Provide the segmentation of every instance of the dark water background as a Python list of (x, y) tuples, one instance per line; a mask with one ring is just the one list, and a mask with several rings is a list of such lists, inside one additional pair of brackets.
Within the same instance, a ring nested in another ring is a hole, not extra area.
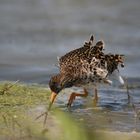
[[(122, 76), (129, 78), (129, 83), (135, 85), (140, 85), (140, 43), (140, 0), (0, 0), (0, 80), (19, 80), (25, 82), (31, 82), (47, 84), (50, 76), (59, 70), (53, 65), (57, 63), (57, 56), (61, 56), (71, 50), (79, 47), (88, 39), (91, 34), (94, 34), (97, 40), (102, 39), (105, 41), (107, 51), (124, 54), (126, 57), (125, 64), (125, 68), (121, 70)], [(116, 124), (120, 127), (115, 128), (119, 131), (122, 124), (121, 130), (131, 130), (135, 127), (134, 120), (134, 113), (132, 108), (130, 109), (127, 105), (127, 95), (122, 93), (126, 93), (126, 91), (118, 88), (117, 90), (110, 89), (110, 91), (102, 88), (100, 95), (101, 97), (100, 106), (104, 108), (109, 108), (111, 115), (118, 114), (117, 120), (121, 118), (120, 113), (124, 118)], [(93, 120), (97, 117), (93, 115), (92, 110), (83, 107), (80, 112), (75, 114), (82, 115), (86, 113), (90, 115), (88, 120)], [(133, 90), (134, 94), (133, 95), (134, 101), (139, 107), (140, 97), (139, 88)], [(99, 112), (99, 116), (102, 116), (103, 111)], [(108, 125), (111, 128), (117, 125)], [(93, 127), (92, 123), (87, 123), (90, 125)], [(139, 123), (137, 128), (140, 128)], [(63, 99), (66, 101), (62, 95)], [(116, 93), (118, 94), (111, 94)]]

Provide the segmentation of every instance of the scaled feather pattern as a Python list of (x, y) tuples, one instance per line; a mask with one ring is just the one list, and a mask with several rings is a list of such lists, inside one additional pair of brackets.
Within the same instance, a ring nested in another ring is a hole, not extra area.
[(93, 36), (91, 36), (90, 41), (85, 43), (82, 47), (72, 51), (59, 58), (60, 74), (61, 75), (63, 75), (63, 77), (69, 77), (66, 81), (62, 81), (65, 83), (66, 82), (73, 82), (73, 85), (78, 86), (85, 84), (92, 83), (94, 84), (102, 82), (106, 83), (110, 80), (108, 80), (108, 76), (114, 72), (117, 68), (118, 70), (118, 66), (120, 63), (122, 67), (123, 65), (123, 55), (117, 54), (110, 54), (112, 53), (106, 54), (104, 52), (104, 42), (102, 41), (98, 41), (93, 47), (92, 45), (94, 40)]
[[(60, 73), (57, 75), (51, 78), (50, 83), (50, 87), (52, 91), (58, 92), (65, 88), (75, 86), (84, 86), (88, 84), (92, 84), (95, 85), (101, 83), (106, 83), (110, 84), (113, 83), (109, 80), (109, 76), (116, 70), (120, 71), (119, 70), (119, 65), (124, 68), (123, 60), (124, 62), (124, 55), (118, 54), (107, 53), (107, 55), (104, 51), (105, 49), (105, 45), (103, 41), (98, 41), (98, 42), (94, 44), (94, 37), (92, 34), (89, 41), (85, 42), (83, 46), (70, 52), (59, 58), (59, 64)], [(55, 83), (57, 83), (56, 87), (60, 90), (55, 89)]]

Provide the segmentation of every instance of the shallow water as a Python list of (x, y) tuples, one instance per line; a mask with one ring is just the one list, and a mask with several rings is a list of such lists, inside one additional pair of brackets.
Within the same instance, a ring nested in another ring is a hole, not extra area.
[[(129, 85), (138, 85), (135, 87), (140, 87), (140, 78), (139, 74), (140, 64), (139, 57), (140, 59), (140, 51), (139, 47), (140, 41), (140, 0), (117, 0), (119, 1), (113, 0), (89, 0), (85, 1), (77, 0), (39, 0), (1, 0), (0, 3), (0, 80), (19, 80), (24, 82), (33, 83), (48, 84), (50, 76), (58, 72), (58, 69), (53, 65), (58, 63), (57, 62), (56, 56), (61, 56), (72, 49), (80, 47), (89, 37), (93, 33), (97, 40), (102, 39), (105, 41), (107, 51), (120, 53), (126, 55), (125, 68), (120, 70), (123, 76), (128, 78)], [(136, 124), (135, 121), (135, 112), (131, 105), (127, 104), (127, 97), (126, 90), (118, 88), (115, 89), (110, 87), (108, 88), (100, 88), (100, 101), (98, 105), (97, 110), (92, 107), (92, 100), (90, 95), (87, 101), (85, 98), (84, 100), (78, 99), (74, 104), (73, 110), (72, 112), (77, 119), (84, 118), (80, 119), (87, 122), (87, 127), (92, 129), (97, 127), (103, 129), (108, 129), (126, 131), (131, 131), (136, 128), (139, 132), (140, 128), (138, 119)], [(133, 102), (139, 110), (140, 102), (139, 88), (134, 88), (132, 91)], [(65, 105), (68, 95), (61, 94), (60, 98), (57, 102), (59, 107), (66, 110)]]
[[(85, 126), (90, 130), (104, 130), (126, 132), (130, 132), (135, 131), (140, 132), (140, 101), (139, 88), (137, 88), (129, 90), (130, 99), (128, 99), (128, 95), (126, 90), (125, 88), (119, 89), (121, 88), (115, 88), (113, 89), (109, 87), (107, 88), (101, 88), (98, 93), (99, 97), (99, 101), (96, 108), (93, 105), (93, 97), (94, 93), (92, 91), (90, 94), (87, 98), (83, 98), (77, 97), (72, 106), (70, 110), (67, 109), (66, 104), (70, 94), (73, 90), (66, 90), (58, 97), (56, 105), (63, 110), (67, 112), (71, 111), (70, 112), (79, 123), (84, 123)], [(79, 91), (79, 89), (78, 89), (74, 91)]]

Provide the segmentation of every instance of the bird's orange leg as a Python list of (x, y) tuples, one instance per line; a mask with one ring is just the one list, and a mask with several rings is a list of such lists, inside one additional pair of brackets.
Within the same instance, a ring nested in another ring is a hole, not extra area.
[(68, 101), (67, 107), (71, 107), (72, 104), (76, 97), (76, 96), (83, 97), (87, 97), (88, 95), (88, 93), (86, 89), (84, 87), (84, 94), (76, 93), (75, 92), (71, 93), (71, 94)]
[(96, 107), (98, 102), (98, 93), (97, 88), (95, 88), (94, 93), (93, 105)]

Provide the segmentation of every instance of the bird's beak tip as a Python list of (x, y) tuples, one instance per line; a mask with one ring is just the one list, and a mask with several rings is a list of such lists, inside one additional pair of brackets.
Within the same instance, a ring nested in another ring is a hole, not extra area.
[(51, 94), (50, 98), (50, 102), (53, 103), (57, 95), (58, 94), (52, 91)]
[(48, 108), (48, 112), (50, 110), (53, 103), (57, 95), (58, 94), (52, 91), (51, 94), (50, 99), (50, 103)]

